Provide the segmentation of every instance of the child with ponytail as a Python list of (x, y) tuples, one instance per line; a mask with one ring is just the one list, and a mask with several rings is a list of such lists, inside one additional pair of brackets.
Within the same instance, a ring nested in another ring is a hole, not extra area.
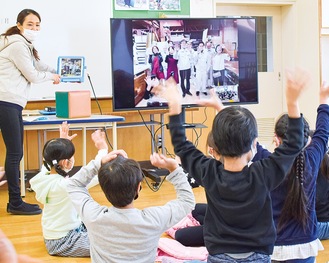
[[(65, 121), (60, 128), (60, 138), (51, 139), (44, 145), (43, 154), (43, 166), (40, 172), (30, 180), (31, 188), (35, 191), (37, 200), (44, 205), (42, 216), (42, 227), (44, 240), (48, 253), (53, 256), (74, 257), (90, 257), (90, 245), (87, 230), (77, 213), (68, 195), (66, 188), (68, 181), (68, 174), (74, 165), (74, 158), (75, 148), (71, 140), (77, 135), (68, 136), (69, 126)], [(107, 154), (108, 150), (104, 132), (98, 130), (91, 135), (96, 147), (99, 151), (96, 159), (101, 157)]]
[[(273, 262), (300, 263), (314, 263), (319, 250), (323, 250), (322, 245), (317, 236), (317, 222), (315, 206), (316, 194), (316, 183), (321, 162), (326, 153), (329, 134), (329, 108), (328, 104), (329, 92), (329, 85), (323, 84), (320, 89), (320, 104), (317, 111), (316, 129), (311, 139), (310, 134), (310, 129), (307, 122), (303, 117), (304, 127), (304, 148), (296, 158), (294, 163), (286, 178), (281, 185), (271, 192), (274, 219), (277, 229), (277, 238), (275, 244), (273, 253), (271, 257)], [(280, 117), (276, 123), (275, 128), (275, 142), (278, 147), (281, 143), (286, 135), (288, 124), (288, 116), (285, 114)], [(302, 74), (307, 78), (309, 74)]]

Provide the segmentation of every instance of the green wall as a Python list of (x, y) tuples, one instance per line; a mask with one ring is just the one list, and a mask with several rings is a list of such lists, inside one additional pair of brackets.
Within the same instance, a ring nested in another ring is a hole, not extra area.
[(179, 11), (159, 11), (139, 10), (130, 10), (132, 11), (126, 10), (115, 10), (115, 1), (117, 0), (113, 0), (113, 18), (159, 18), (163, 16), (163, 15), (180, 16), (189, 16), (190, 14), (190, 1), (188, 0), (181, 0), (180, 2), (181, 10)]

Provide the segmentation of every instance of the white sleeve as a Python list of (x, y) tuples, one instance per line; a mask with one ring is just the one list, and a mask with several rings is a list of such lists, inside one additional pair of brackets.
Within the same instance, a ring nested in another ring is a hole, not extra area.
[(163, 232), (177, 223), (193, 210), (195, 205), (195, 199), (194, 194), (190, 185), (187, 180), (187, 176), (186, 175), (181, 167), (179, 167), (173, 172), (167, 176), (167, 180), (171, 182), (174, 185), (176, 193), (176, 199), (169, 202), (163, 206), (153, 207), (147, 208), (143, 210), (149, 217), (153, 218), (154, 224), (159, 226), (159, 230)]
[[(93, 178), (89, 184), (87, 185), (87, 189), (89, 189), (99, 184), (98, 176), (98, 172)], [(108, 153), (108, 149), (101, 149), (100, 151), (99, 149), (97, 156), (96, 155), (95, 160), (99, 161)]]
[(35, 66), (37, 70), (42, 71), (50, 72), (55, 74), (57, 72), (56, 69), (53, 68), (39, 60), (40, 61), (35, 60)]
[(10, 54), (11, 58), (16, 66), (21, 72), (22, 74), (29, 82), (34, 83), (40, 83), (46, 81), (52, 80), (52, 78), (53, 74), (49, 72), (44, 71), (40, 71), (32, 64), (36, 62), (32, 58), (31, 52), (27, 46), (22, 43), (17, 43), (15, 47), (11, 50), (16, 54)]
[(86, 187), (97, 173), (101, 165), (101, 162), (96, 160), (92, 160), (89, 164), (81, 168), (75, 175), (68, 179), (67, 187), (67, 191), (72, 202), (79, 215), (83, 221), (88, 220), (92, 217), (94, 217), (98, 215), (103, 208), (95, 201), (93, 199), (90, 195)]

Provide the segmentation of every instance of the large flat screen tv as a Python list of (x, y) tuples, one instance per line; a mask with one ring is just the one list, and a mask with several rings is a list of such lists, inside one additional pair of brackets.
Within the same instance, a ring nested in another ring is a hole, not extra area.
[(111, 45), (113, 111), (124, 111), (159, 108), (164, 108), (168, 106), (165, 100), (152, 94), (152, 88), (156, 83), (158, 79), (166, 79), (172, 75), (176, 80), (178, 88), (181, 92), (183, 107), (196, 107), (196, 99), (209, 97), (209, 89), (214, 88), (217, 94), (225, 104), (254, 104), (258, 102), (256, 18), (218, 18), (140, 19), (114, 18), (110, 19)]

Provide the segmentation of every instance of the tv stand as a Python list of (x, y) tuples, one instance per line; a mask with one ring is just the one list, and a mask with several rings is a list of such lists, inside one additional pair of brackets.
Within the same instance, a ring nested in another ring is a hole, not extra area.
[(161, 182), (162, 181), (161, 176), (167, 176), (170, 172), (166, 169), (156, 167), (152, 165), (150, 161), (140, 161), (139, 163), (143, 172), (144, 176), (149, 178), (155, 183), (153, 183), (155, 187), (159, 185)]
[(183, 127), (188, 128), (195, 128), (196, 126), (196, 124), (192, 123), (185, 123), (184, 122)]
[[(154, 137), (155, 133), (154, 125), (161, 125), (160, 132), (162, 141), (161, 142), (161, 153), (165, 155), (165, 150), (164, 125), (169, 129), (169, 124), (164, 124), (164, 112), (160, 112), (160, 121), (155, 121), (154, 114), (155, 113), (151, 113), (149, 121), (141, 122), (128, 122), (126, 123), (124, 122), (116, 124), (118, 128), (132, 127), (143, 126), (150, 126), (151, 137), (151, 153), (155, 152), (157, 148), (157, 143)], [(162, 181), (161, 176), (169, 175), (169, 171), (165, 169), (160, 169), (154, 166), (148, 161), (139, 161), (140, 165), (143, 171), (144, 175), (154, 181), (154, 184), (158, 184)], [(183, 125), (186, 129), (190, 128), (194, 129), (197, 128), (203, 129), (208, 127), (201, 123), (184, 123)], [(185, 120), (185, 108), (182, 109), (183, 120)]]
[(161, 153), (164, 154), (165, 154), (165, 150), (164, 143), (165, 143), (164, 138), (164, 113), (159, 113), (160, 117), (160, 121), (155, 121), (153, 112), (150, 115), (150, 119), (149, 121), (135, 122), (124, 122), (119, 124), (118, 122), (117, 127), (120, 128), (137, 127), (142, 126), (149, 126), (150, 128), (147, 127), (149, 130), (151, 134), (151, 153), (155, 152), (155, 150), (157, 147), (157, 143), (155, 139), (155, 131), (154, 126), (157, 125), (161, 125), (160, 132), (162, 140), (162, 146)]
[[(186, 129), (190, 128), (194, 129), (192, 128), (207, 128), (207, 126), (201, 123), (184, 123), (182, 126)], [(166, 128), (169, 129), (169, 124), (166, 124)]]
[[(192, 128), (207, 128), (207, 126), (201, 123), (184, 123), (182, 126), (186, 129), (190, 128), (194, 129)], [(182, 109), (182, 119), (184, 120), (186, 119), (185, 117), (186, 109), (184, 106)], [(166, 128), (169, 129), (169, 124), (166, 124)]]

